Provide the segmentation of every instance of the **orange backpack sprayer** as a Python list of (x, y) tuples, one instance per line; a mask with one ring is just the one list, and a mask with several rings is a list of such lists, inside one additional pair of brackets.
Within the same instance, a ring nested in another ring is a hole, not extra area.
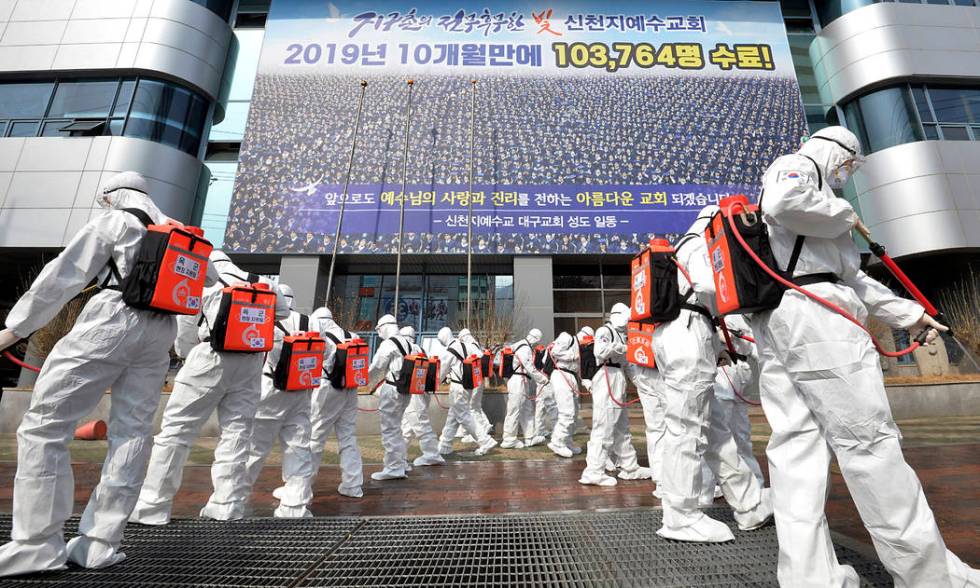
[(655, 325), (638, 322), (629, 322), (627, 326), (627, 361), (633, 364), (644, 366), (650, 368), (655, 368), (656, 364), (653, 352), (653, 333), (655, 329)]
[(452, 342), (447, 350), (460, 361), (462, 365), (462, 373), (460, 382), (453, 380), (453, 382), (462, 385), (465, 390), (472, 390), (481, 386), (483, 382), (483, 374), (482, 367), (483, 361), (481, 356), (476, 354), (469, 354), (464, 342), (459, 340), (462, 352), (462, 355), (452, 348)]
[(678, 268), (674, 259), (674, 247), (665, 239), (651, 239), (648, 247), (643, 249), (631, 262), (631, 319), (638, 322), (653, 323), (667, 322), (676, 319), (682, 307), (678, 287)]
[(283, 338), (282, 353), (273, 373), (273, 383), (278, 390), (291, 391), (311, 390), (319, 386), (325, 347), (325, 341), (320, 336), (318, 332), (307, 332), (300, 335), (291, 335)]
[(338, 390), (353, 389), (368, 385), (369, 353), (368, 345), (361, 339), (345, 330), (344, 332), (345, 340), (341, 340), (331, 333), (325, 333), (326, 337), (332, 341), (336, 348), (332, 369), (325, 374), (332, 387)]
[(653, 332), (658, 324), (676, 319), (679, 315), (682, 305), (678, 284), (678, 265), (674, 256), (675, 248), (665, 239), (651, 239), (648, 246), (633, 258), (631, 265), (631, 321), (627, 326), (627, 362), (651, 368), (655, 367), (653, 348)]
[(240, 283), (222, 289), (221, 299), (215, 322), (211, 329), (210, 344), (214, 350), (219, 351), (253, 353), (270, 351), (273, 347), (276, 295), (267, 284), (261, 283), (250, 284)]
[[(705, 231), (716, 288), (716, 298), (721, 314), (736, 312), (746, 313), (767, 310), (777, 307), (786, 289), (792, 289), (845, 318), (868, 333), (880, 354), (889, 357), (898, 357), (912, 352), (924, 343), (928, 329), (917, 335), (914, 342), (905, 349), (893, 352), (884, 349), (863, 323), (838, 306), (791, 281), (794, 262), (786, 272), (778, 271), (769, 241), (767, 229), (762, 220), (758, 206), (750, 204), (744, 195), (736, 195), (720, 201), (720, 210)], [(897, 266), (892, 262), (886, 265), (909, 290), (931, 316), (939, 315), (938, 310), (932, 306)], [(800, 236), (794, 249), (794, 258), (798, 258), (803, 241)]]
[(582, 340), (578, 342), (579, 346), (579, 374), (582, 380), (591, 380), (598, 368), (594, 352), (594, 337), (590, 336), (586, 336)]
[(173, 223), (160, 225), (154, 224), (148, 215), (140, 209), (122, 209), (140, 220), (147, 230), (142, 240), (132, 268), (125, 278), (121, 277), (114, 261), (110, 257), (109, 266), (111, 275), (116, 279), (118, 285), (104, 287), (120, 290), (124, 302), (131, 307), (168, 314), (193, 315), (199, 313), (208, 265), (208, 257), (214, 247), (204, 238), (202, 229)]

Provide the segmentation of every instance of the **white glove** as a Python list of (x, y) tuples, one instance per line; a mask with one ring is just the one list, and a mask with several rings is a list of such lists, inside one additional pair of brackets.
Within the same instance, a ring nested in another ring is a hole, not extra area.
[(3, 329), (0, 333), (0, 352), (12, 346), (20, 341), (20, 337), (16, 335), (9, 329)]
[(932, 345), (938, 336), (940, 331), (945, 332), (949, 330), (949, 327), (941, 324), (928, 314), (924, 312), (920, 318), (910, 329), (912, 333), (913, 337), (917, 337), (920, 332), (924, 329), (929, 329), (926, 338), (926, 345)]

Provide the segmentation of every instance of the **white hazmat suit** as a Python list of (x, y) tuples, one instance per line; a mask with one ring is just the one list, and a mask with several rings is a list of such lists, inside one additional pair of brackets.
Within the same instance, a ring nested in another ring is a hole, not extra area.
[(445, 454), (453, 453), (452, 445), (456, 429), (461, 425), (466, 433), (476, 439), (479, 446), (476, 451), (476, 455), (480, 456), (484, 455), (497, 445), (496, 441), (487, 434), (485, 430), (476, 425), (470, 405), (470, 397), (472, 390), (465, 389), (462, 384), (463, 372), (463, 361), (478, 350), (469, 348), (461, 338), (452, 339), (452, 330), (445, 326), (438, 334), (439, 342), (446, 348), (441, 357), (439, 380), (450, 379), (450, 404), (444, 428), (439, 443), (439, 452)]
[[(170, 360), (168, 352), (176, 332), (175, 317), (127, 306), (116, 289), (103, 289), (88, 301), (70, 332), (56, 344), (44, 363), (34, 387), (30, 405), (17, 431), (17, 469), (13, 492), (12, 541), (0, 547), (0, 576), (64, 568), (67, 559), (88, 568), (106, 567), (126, 557), (119, 549), (125, 524), (135, 504), (149, 454), (153, 420)], [(140, 220), (120, 208), (139, 208), (160, 225), (168, 220), (146, 195), (147, 183), (139, 174), (130, 171), (110, 178), (97, 202), (109, 210), (84, 225), (56, 259), (48, 264), (6, 317), (5, 346), (43, 327), (94, 278), (114, 286), (107, 264), (114, 262), (121, 276), (129, 276), (146, 230)], [(65, 547), (62, 524), (72, 513), (74, 486), (68, 446), (78, 422), (94, 409), (108, 389), (112, 390), (108, 450), (99, 484), (94, 489), (79, 524), (79, 535)]]
[(381, 341), (372, 360), (369, 370), (369, 388), (373, 390), (376, 385), (382, 382), (379, 391), (379, 407), (380, 425), (384, 454), (382, 471), (373, 473), (370, 477), (377, 481), (405, 478), (407, 469), (407, 448), (401, 429), (403, 415), (410, 401), (409, 394), (402, 394), (397, 391), (396, 384), (404, 362), (404, 356), (412, 351), (412, 342), (405, 337), (398, 335), (398, 326), (395, 318), (391, 315), (383, 315), (377, 324), (376, 331)]
[(649, 468), (642, 467), (638, 464), (629, 429), (629, 415), (625, 400), (626, 392), (626, 382), (623, 368), (626, 361), (626, 345), (625, 330), (631, 310), (624, 304), (616, 303), (610, 311), (610, 320), (595, 332), (594, 352), (599, 368), (593, 379), (592, 390), (592, 427), (587, 448), (586, 466), (578, 482), (585, 485), (615, 486), (618, 481), (604, 472), (611, 453), (615, 455), (620, 469), (619, 478), (626, 480), (649, 479), (651, 475)]
[(518, 439), (519, 432), (523, 432), (524, 438), (528, 443), (534, 440), (534, 403), (532, 394), (536, 386), (547, 382), (547, 377), (534, 367), (534, 357), (533, 346), (541, 340), (542, 332), (535, 328), (530, 330), (526, 338), (512, 345), (514, 374), (508, 379), (507, 387), (508, 391), (505, 420), (503, 426), (503, 438), (500, 447), (506, 449), (519, 449), (525, 447), (525, 443)]
[(338, 490), (339, 494), (354, 498), (363, 497), (363, 470), (362, 459), (356, 437), (356, 426), (358, 402), (358, 388), (335, 389), (325, 375), (333, 370), (336, 358), (337, 345), (328, 334), (342, 343), (351, 340), (354, 336), (334, 322), (330, 309), (321, 306), (311, 314), (311, 325), (325, 337), (324, 374), (320, 385), (311, 396), (311, 430), (310, 441), (312, 468), (311, 473), (311, 486), (321, 467), (324, 447), (329, 436), (334, 433), (337, 437), (341, 480)]
[[(403, 416), (401, 426), (407, 449), (413, 436), (418, 438), (422, 454), (413, 461), (413, 465), (421, 467), (445, 464), (445, 460), (440, 453), (439, 440), (433, 429), (429, 414), (431, 395), (427, 394), (412, 394)], [(423, 350), (415, 343), (416, 333), (415, 329), (409, 325), (400, 329), (399, 334), (412, 341), (413, 352), (419, 352)]]
[(282, 354), (285, 335), (304, 334), (312, 328), (309, 324), (302, 326), (303, 317), (293, 309), (293, 293), (291, 287), (281, 283), (279, 290), (289, 302), (291, 311), (289, 317), (281, 321), (275, 330), (274, 347), (267, 355), (263, 372), (261, 395), (254, 419), (246, 468), (246, 474), (250, 492), (259, 476), (266, 459), (278, 438), (282, 451), (282, 478), (284, 485), (274, 490), (274, 495), (280, 502), (273, 515), (278, 518), (302, 518), (313, 517), (308, 507), (312, 500), (312, 455), (310, 451), (311, 411), (310, 390), (286, 391), (274, 387), (273, 377), (276, 366)]
[[(490, 375), (485, 373), (483, 382), (480, 386), (473, 390), (470, 400), (470, 407), (477, 427), (481, 429), (489, 435), (493, 428), (493, 426), (483, 409), (482, 401), (483, 397), (483, 392), (489, 382)], [(469, 329), (463, 328), (459, 333), (459, 338), (467, 344), (467, 346), (476, 349), (476, 354), (482, 354), (484, 349), (471, 333)], [(476, 439), (471, 436), (466, 434), (461, 425), (457, 430), (456, 437), (462, 437), (464, 443), (469, 442), (475, 443)]]
[(676, 248), (676, 256), (682, 271), (678, 271), (678, 284), (683, 304), (678, 317), (657, 327), (653, 335), (654, 354), (663, 380), (666, 403), (663, 461), (659, 490), (663, 500), (664, 524), (657, 534), (670, 539), (699, 542), (720, 542), (735, 539), (728, 526), (701, 513), (702, 459), (717, 474), (726, 499), (734, 511), (734, 518), (742, 530), (752, 530), (764, 524), (772, 515), (769, 499), (745, 463), (740, 460), (733, 439), (708, 439), (705, 433), (709, 420), (709, 408), (720, 350), (710, 312), (715, 307), (713, 275), (707, 259), (707, 246), (702, 232), (718, 209), (715, 205), (704, 208)]
[(548, 445), (552, 452), (561, 457), (569, 458), (576, 454), (575, 450), (582, 451), (574, 446), (573, 439), (575, 429), (576, 401), (579, 386), (580, 350), (577, 338), (563, 331), (551, 345), (548, 351), (555, 365), (549, 379), (558, 414)]
[[(658, 483), (661, 478), (663, 463), (664, 444), (663, 440), (666, 433), (666, 398), (663, 381), (657, 369), (639, 365), (630, 365), (627, 374), (637, 387), (644, 418), (647, 456), (652, 480)], [(660, 496), (661, 492), (657, 491), (656, 495)]]
[[(751, 365), (755, 362), (755, 346), (748, 341), (739, 338), (736, 333), (751, 337), (751, 332), (741, 315), (728, 315), (724, 319), (732, 335), (733, 344), (737, 353), (745, 358), (732, 365), (718, 367), (713, 388), (713, 393), (709, 406), (709, 439), (718, 439), (730, 434), (734, 439), (739, 457), (747, 466), (761, 486), (765, 486), (765, 481), (760, 466), (753, 453), (751, 437), (751, 426), (748, 413), (748, 404), (740, 398), (753, 383), (754, 372)], [(713, 504), (717, 479), (707, 464), (703, 461), (701, 504)]]
[[(164, 411), (160, 432), (156, 435), (148, 469), (137, 504), (130, 517), (131, 522), (149, 525), (169, 524), (174, 497), (180, 486), (184, 467), (194, 441), (210, 415), (216, 410), (220, 429), (220, 438), (215, 448), (211, 474), (214, 491), (200, 513), (201, 517), (219, 520), (233, 520), (245, 517), (250, 488), (246, 475), (246, 464), (255, 411), (260, 397), (264, 353), (215, 352), (210, 343), (210, 325), (215, 323), (225, 285), (257, 279), (271, 286), (271, 282), (240, 269), (221, 251), (214, 251), (210, 257), (222, 282), (205, 290), (202, 303), (202, 317), (180, 322), (180, 329), (197, 329), (199, 342), (190, 351), (176, 377), (174, 387)], [(276, 289), (275, 320), (289, 317), (289, 301)]]
[[(778, 580), (782, 586), (858, 586), (858, 578), (853, 568), (837, 563), (824, 511), (831, 455), (835, 456), (852, 497), (880, 558), (898, 587), (980, 585), (980, 576), (947, 550), (917, 476), (903, 458), (900, 432), (893, 419), (885, 392), (878, 355), (867, 334), (846, 319), (794, 291), (787, 291), (776, 309), (754, 315), (753, 330), (758, 347), (763, 408), (773, 429), (767, 451), (779, 542)], [(837, 279), (810, 284), (806, 289), (838, 305), (864, 323), (870, 314), (894, 328), (918, 329), (937, 325), (917, 303), (899, 297), (860, 270), (860, 257), (849, 232), (860, 220), (850, 204), (832, 193), (860, 163), (860, 146), (855, 136), (839, 126), (821, 129), (794, 154), (778, 158), (766, 171), (761, 206), (776, 261), (785, 269), (798, 236), (806, 236), (793, 277), (833, 273)]]

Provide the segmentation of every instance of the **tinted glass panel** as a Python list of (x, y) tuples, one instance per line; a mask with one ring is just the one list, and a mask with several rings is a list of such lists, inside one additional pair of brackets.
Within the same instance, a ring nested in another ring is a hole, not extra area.
[(927, 101), (925, 91), (923, 87), (913, 87), (912, 92), (914, 101), (921, 120), (925, 122), (933, 121), (933, 117)]
[(108, 116), (119, 85), (117, 80), (110, 81), (72, 81), (60, 82), (55, 91), (55, 95), (48, 113), (48, 117), (79, 118), (103, 118)]
[(925, 125), (924, 128), (926, 138), (930, 140), (935, 140), (939, 139), (938, 128), (936, 125)]
[(21, 118), (42, 117), (47, 106), (54, 84), (49, 82), (43, 83), (26, 83), (0, 84), (0, 118)]
[(55, 136), (70, 136), (70, 132), (59, 130), (62, 128), (67, 126), (72, 121), (62, 120), (57, 121), (51, 121), (45, 122), (42, 128), (41, 135), (46, 137)]
[(969, 140), (968, 130), (964, 127), (957, 127), (943, 126), (942, 131), (944, 139), (949, 140)]
[(930, 88), (929, 93), (938, 121), (956, 123), (976, 122), (980, 121), (980, 91), (968, 89), (952, 89)]
[(32, 137), (37, 136), (38, 129), (41, 124), (37, 121), (30, 122), (15, 122), (11, 124), (9, 135), (11, 137)]
[(232, 0), (190, 0), (193, 2), (207, 8), (222, 18), (222, 19), (228, 21), (233, 2)]
[(917, 123), (913, 120), (911, 98), (903, 87), (880, 90), (859, 99), (860, 109), (864, 127), (869, 144), (869, 152), (874, 152), (890, 147), (923, 139)]
[(136, 84), (136, 80), (124, 80), (121, 85), (113, 112), (113, 116), (126, 116), (129, 109)]
[(602, 312), (601, 292), (597, 291), (554, 291), (554, 310), (558, 313), (585, 312)]
[(196, 154), (199, 145), (207, 111), (207, 103), (188, 90), (167, 83), (141, 79), (136, 90), (130, 117), (125, 129), (125, 135), (149, 139), (173, 146), (191, 154)]
[(124, 120), (122, 119), (112, 119), (109, 123), (108, 130), (108, 134), (114, 136), (120, 136), (123, 134)]
[(6, 134), (7, 125), (7, 121), (0, 121), (0, 137), (4, 137)]

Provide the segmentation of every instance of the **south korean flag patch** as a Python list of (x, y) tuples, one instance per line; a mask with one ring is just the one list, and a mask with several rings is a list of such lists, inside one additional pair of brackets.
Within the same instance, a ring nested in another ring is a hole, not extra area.
[(797, 170), (786, 170), (778, 172), (777, 182), (786, 182), (795, 185), (804, 185), (812, 182), (810, 175), (805, 172)]

